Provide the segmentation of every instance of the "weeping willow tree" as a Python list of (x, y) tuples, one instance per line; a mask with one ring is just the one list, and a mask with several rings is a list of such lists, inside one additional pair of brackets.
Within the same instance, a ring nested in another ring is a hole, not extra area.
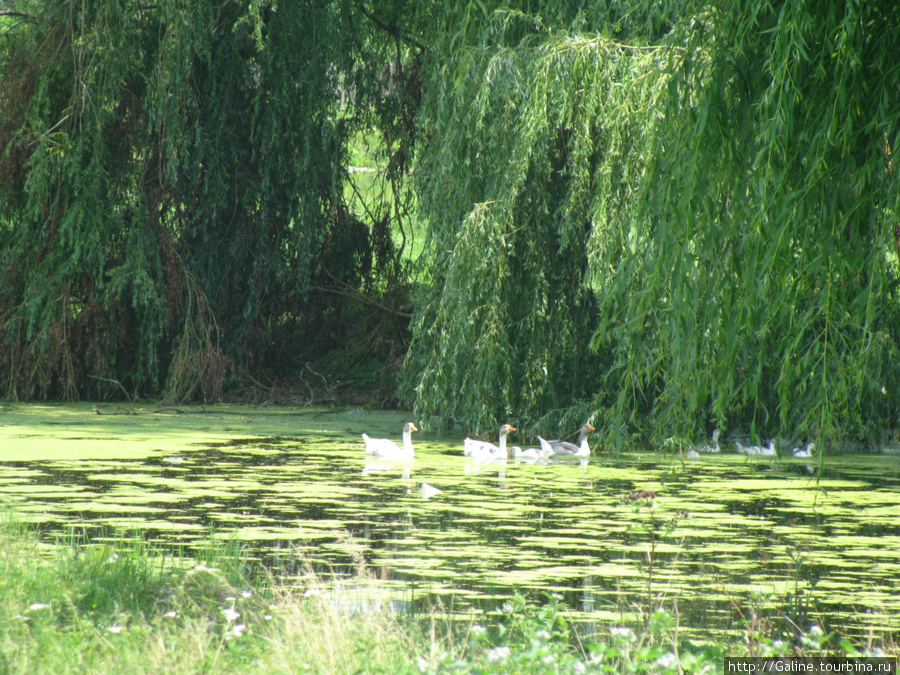
[(422, 133), (430, 140), (418, 160), (421, 209), (430, 231), (433, 283), (422, 295), (408, 366), (408, 380), (418, 413), (484, 430), (506, 420), (541, 430), (575, 428), (587, 417), (602, 424), (607, 441), (620, 445), (635, 431), (657, 438), (697, 435), (719, 425), (765, 435), (872, 437), (895, 426), (898, 409), (898, 185), (894, 151), (900, 141), (900, 35), (884, 28), (900, 21), (895, 3), (744, 2), (593, 3), (590, 10), (538, 3), (454, 17), (428, 85)]
[(171, 393), (179, 397), (216, 397), (229, 373), (257, 373), (262, 365), (293, 363), (329, 322), (328, 337), (337, 331), (346, 296), (382, 291), (401, 276), (393, 232), (401, 215), (397, 209), (367, 220), (351, 212), (343, 198), (349, 138), (361, 129), (379, 128), (390, 137), (385, 147), (394, 154), (393, 175), (402, 177), (412, 131), (401, 122), (412, 117), (417, 97), (414, 57), (419, 48), (390, 17), (403, 7), (371, 9), (361, 2), (315, 0), (288, 3), (162, 0), (153, 4), (123, 0), (5, 2), (0, 33), (0, 393), (14, 397), (65, 397)]

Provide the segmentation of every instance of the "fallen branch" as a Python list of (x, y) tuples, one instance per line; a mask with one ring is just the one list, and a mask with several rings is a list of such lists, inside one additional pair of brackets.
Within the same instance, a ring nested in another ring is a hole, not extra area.
[(336, 294), (353, 299), (378, 308), (388, 313), (408, 319), (412, 318), (412, 313), (406, 312), (385, 306), (354, 289), (347, 284), (338, 280), (326, 269), (326, 273), (338, 284), (342, 285), (345, 288), (337, 288), (317, 285), (313, 285), (312, 289), (324, 292)]

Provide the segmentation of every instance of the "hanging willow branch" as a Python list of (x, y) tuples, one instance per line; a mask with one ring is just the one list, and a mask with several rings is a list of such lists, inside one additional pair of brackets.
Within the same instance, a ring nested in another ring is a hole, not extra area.
[(420, 416), (439, 415), (482, 429), (510, 420), (557, 432), (579, 426), (585, 416), (602, 423), (607, 441), (620, 445), (636, 430), (652, 437), (703, 435), (718, 424), (756, 435), (875, 437), (891, 428), (899, 406), (897, 281), (898, 184), (889, 153), (900, 139), (898, 35), (868, 28), (897, 22), (900, 9), (881, 3), (847, 6), (749, 0), (724, 6), (705, 2), (642, 3), (568, 17), (545, 8), (539, 18), (501, 11), (477, 21), (466, 15), (446, 44), (424, 116), (431, 143), (420, 159), (420, 200), (432, 236), (434, 286), (424, 295), (409, 362), (409, 390)]
[[(369, 19), (355, 0), (243, 3), (210, 0), (131, 3), (51, 0), (19, 4), (35, 14), (4, 11), (0, 39), (0, 395), (38, 397), (118, 395), (102, 383), (114, 379), (135, 395), (217, 399), (227, 371), (241, 377), (270, 368), (285, 376), (297, 344), (309, 341), (303, 351), (341, 349), (343, 338), (334, 331), (331, 345), (313, 328), (326, 316), (348, 316), (351, 305), (342, 294), (309, 293), (322, 267), (336, 268), (354, 303), (375, 288), (386, 295), (403, 296), (406, 272), (392, 243), (404, 214), (391, 215), (393, 194), (371, 210), (389, 214), (372, 223), (356, 219), (344, 201), (344, 179), (349, 143), (359, 134), (383, 133), (396, 156), (412, 152), (417, 100), (415, 51)], [(404, 22), (399, 35), (414, 34), (428, 10), (393, 6)], [(392, 179), (403, 180), (407, 166), (398, 160)]]

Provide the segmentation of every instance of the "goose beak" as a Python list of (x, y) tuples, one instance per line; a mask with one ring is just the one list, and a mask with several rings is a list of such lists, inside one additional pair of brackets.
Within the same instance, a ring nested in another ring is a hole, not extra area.
[(413, 423), (410, 423), (410, 427), (411, 431), (419, 431), (418, 427)]

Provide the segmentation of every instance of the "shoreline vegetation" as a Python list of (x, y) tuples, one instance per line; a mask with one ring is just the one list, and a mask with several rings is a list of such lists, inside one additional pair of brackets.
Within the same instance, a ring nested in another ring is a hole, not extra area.
[[(797, 632), (792, 639), (772, 639), (764, 621), (749, 622), (743, 640), (728, 636), (700, 645), (679, 637), (677, 609), (658, 607), (642, 625), (596, 624), (592, 636), (579, 631), (552, 594), (536, 600), (513, 595), (496, 611), (468, 618), (453, 617), (440, 607), (416, 613), (393, 613), (388, 602), (363, 610), (364, 604), (338, 601), (334, 581), (307, 569), (300, 579), (286, 586), (267, 573), (254, 572), (242, 557), (240, 546), (211, 536), (207, 550), (192, 558), (157, 550), (139, 538), (120, 537), (103, 544), (89, 543), (75, 532), (52, 545), (42, 542), (36, 532), (7, 512), (0, 523), (0, 662), (4, 673), (436, 673), (694, 673), (722, 672), (724, 656), (883, 656), (894, 651), (891, 645), (855, 645), (814, 625)], [(378, 586), (360, 559), (354, 583), (363, 593)]]

